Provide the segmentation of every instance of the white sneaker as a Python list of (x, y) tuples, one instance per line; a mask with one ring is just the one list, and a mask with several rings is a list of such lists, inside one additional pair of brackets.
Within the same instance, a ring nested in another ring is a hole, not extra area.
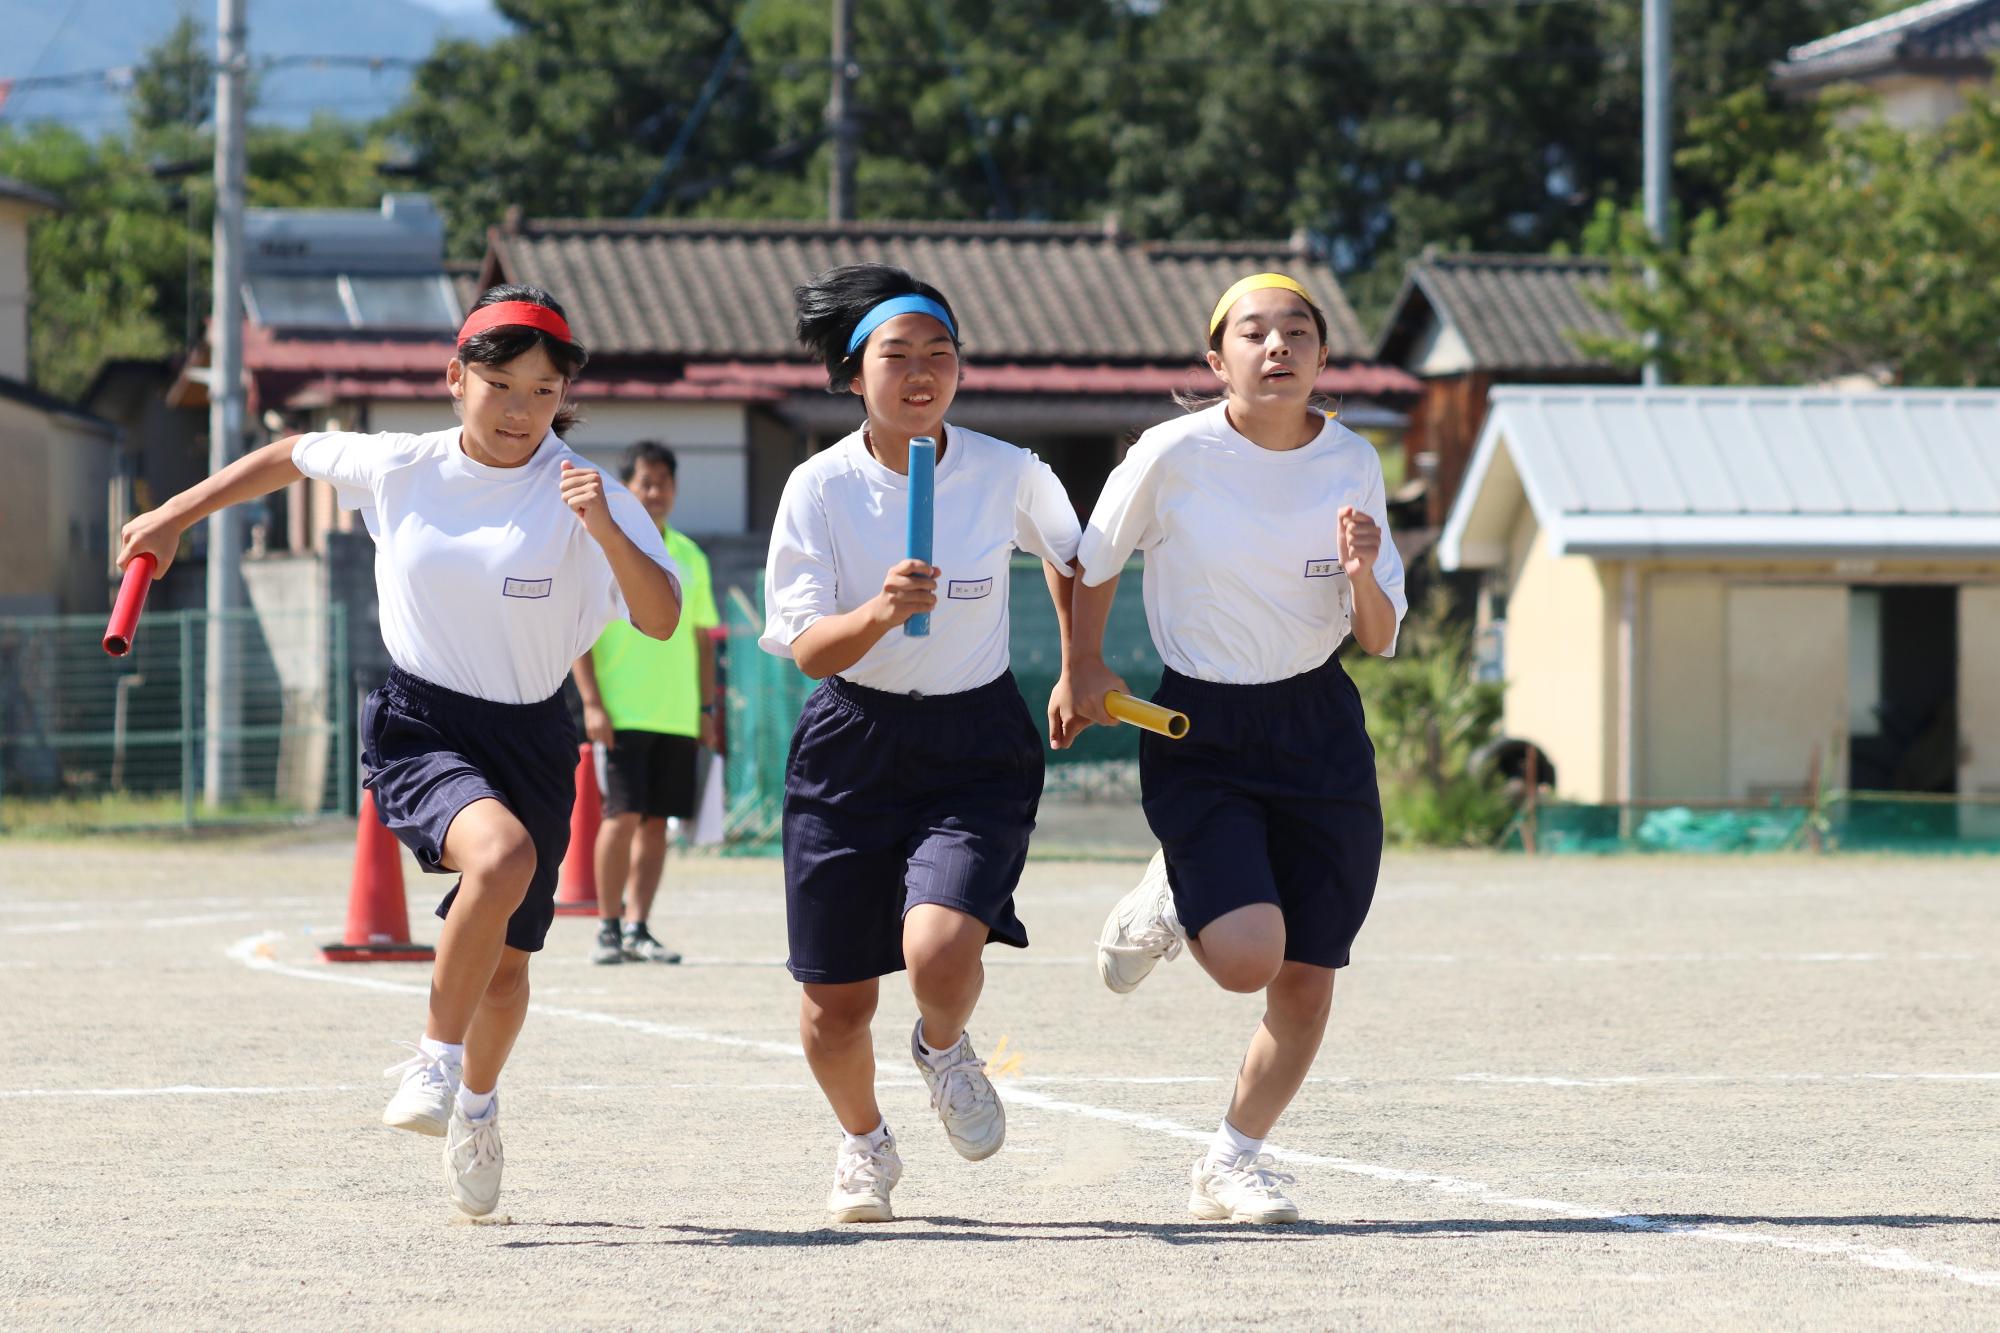
[(969, 1033), (962, 1033), (960, 1040), (933, 1065), (924, 1055), (920, 1043), (922, 1024), (921, 1018), (912, 1032), (911, 1053), (929, 1088), (931, 1105), (938, 1113), (954, 1149), (967, 1160), (980, 1161), (998, 1152), (1005, 1139), (1005, 1111), (969, 1040)]
[(1215, 1163), (1205, 1153), (1193, 1162), (1189, 1212), (1203, 1220), (1229, 1220), (1254, 1223), (1291, 1223), (1300, 1217), (1296, 1205), (1282, 1192), (1281, 1185), (1293, 1183), (1295, 1177), (1275, 1169), (1275, 1160), (1269, 1153), (1242, 1157), (1231, 1163)]
[(400, 1076), (400, 1085), (382, 1114), (382, 1122), (390, 1127), (433, 1136), (445, 1136), (453, 1104), (463, 1075), (458, 1062), (428, 1054), (415, 1042), (398, 1042), (413, 1052), (410, 1058), (384, 1071), (385, 1076)]
[(850, 1151), (843, 1143), (837, 1154), (834, 1182), (827, 1204), (830, 1219), (836, 1223), (886, 1222), (894, 1220), (889, 1196), (902, 1174), (903, 1166), (892, 1134), (885, 1134), (880, 1144), (872, 1150)]
[(485, 1216), (494, 1210), (499, 1198), (504, 1157), (498, 1126), (498, 1102), (497, 1095), (488, 1115), (478, 1122), (469, 1122), (454, 1102), (444, 1149), (446, 1177), (453, 1201), (462, 1212), (473, 1217)]
[(1121, 898), (1107, 918), (1098, 941), (1097, 965), (1101, 979), (1110, 990), (1120, 994), (1132, 991), (1160, 962), (1176, 958), (1186, 945), (1186, 937), (1180, 925), (1167, 878), (1163, 851), (1154, 854), (1137, 886)]

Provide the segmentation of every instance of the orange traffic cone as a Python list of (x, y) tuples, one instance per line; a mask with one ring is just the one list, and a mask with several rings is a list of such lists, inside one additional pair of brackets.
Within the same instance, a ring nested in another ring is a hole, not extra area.
[(428, 961), (434, 958), (433, 946), (412, 943), (402, 873), (400, 845), (379, 819), (372, 793), (364, 788), (361, 794), (356, 847), (343, 944), (322, 946), (323, 960), (331, 962), (400, 961)]
[(570, 838), (567, 852), (561, 867), (555, 910), (558, 915), (595, 916), (599, 910), (594, 863), (594, 847), (602, 816), (602, 802), (597, 780), (593, 745), (586, 743), (579, 746), (580, 754), (575, 780), (576, 794), (572, 809)]

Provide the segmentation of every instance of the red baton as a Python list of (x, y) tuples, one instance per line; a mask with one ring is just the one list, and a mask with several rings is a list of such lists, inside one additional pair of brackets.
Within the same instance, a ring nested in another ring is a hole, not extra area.
[(137, 624), (158, 565), (157, 557), (149, 553), (142, 553), (132, 559), (126, 568), (102, 643), (106, 653), (115, 657), (124, 656), (130, 651)]

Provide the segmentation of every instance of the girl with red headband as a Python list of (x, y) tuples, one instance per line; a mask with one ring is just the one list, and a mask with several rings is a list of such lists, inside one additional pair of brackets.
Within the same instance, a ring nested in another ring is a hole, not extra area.
[(1110, 724), (1103, 697), (1126, 686), (1102, 661), (1101, 642), (1121, 569), (1134, 550), (1145, 550), (1144, 598), (1149, 627), (1166, 669), (1156, 701), (1187, 714), (1193, 724), (1185, 739), (1140, 736), (1142, 807), (1162, 846), (1138, 887), (1117, 904), (1099, 938), (1098, 971), (1110, 990), (1125, 993), (1185, 947), (1224, 990), (1264, 994), (1265, 1010), (1238, 1074), (1233, 1098), (1207, 1151), (1193, 1163), (1190, 1211), (1201, 1218), (1288, 1223), (1299, 1216), (1262, 1141), (1301, 1087), (1324, 1036), (1337, 968), (1344, 967), (1375, 890), (1383, 833), (1373, 754), (1358, 693), (1333, 653), (1350, 634), (1370, 654), (1392, 654), (1405, 607), (1402, 564), (1387, 534), (1383, 473), (1374, 447), (1313, 406), (1314, 384), (1328, 357), (1326, 317), (1298, 282), (1280, 274), (1257, 274), (1232, 286), (1213, 308), (1207, 363), (1223, 388), (1223, 399), (1144, 433), (1107, 481), (1080, 542), (1070, 653), (1050, 707), (1060, 746), (1090, 724)]
[(605, 480), (559, 438), (574, 418), (568, 390), (587, 357), (555, 299), (535, 287), (504, 286), (484, 293), (461, 329), (444, 381), (462, 425), (426, 434), (323, 432), (284, 438), (252, 452), (123, 528), (118, 566), (150, 552), (163, 576), (187, 527), (227, 505), (257, 499), (306, 476), (332, 483), (342, 506), (361, 510), (377, 549), (376, 572), (383, 640), (394, 665), (386, 683), (368, 697), (361, 721), (364, 780), (385, 823), (429, 871), (459, 876), (445, 899), (426, 1024), (382, 1119), (392, 1127), (443, 1137), (446, 1177), (454, 1203), (473, 1217), (493, 1211), (502, 1181), (496, 1081), (527, 1013), (529, 960), (547, 936), (568, 831), (578, 739), (559, 690), (570, 666), (612, 619), (625, 617), (652, 638), (668, 639), (680, 616), (680, 590), (658, 529), (628, 491)]

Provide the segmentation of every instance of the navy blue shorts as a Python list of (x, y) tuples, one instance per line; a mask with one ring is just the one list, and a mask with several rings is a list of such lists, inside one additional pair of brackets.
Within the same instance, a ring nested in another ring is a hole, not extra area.
[(1280, 906), (1286, 927), (1285, 959), (1334, 969), (1348, 965), (1351, 945), (1372, 905), (1384, 833), (1374, 760), (1358, 692), (1336, 659), (1287, 680), (1250, 686), (1204, 682), (1167, 669), (1154, 700), (1190, 716), (1190, 732), (1178, 741), (1145, 732), (1140, 743), (1141, 805), (1162, 846), (1179, 919), (1192, 936), (1229, 911), (1259, 902)]
[[(560, 866), (568, 845), (578, 749), (575, 727), (560, 693), (536, 704), (497, 703), (458, 693), (393, 668), (386, 683), (367, 697), (361, 719), (363, 774), (384, 823), (430, 873), (454, 873), (441, 864), (446, 833), (459, 812), (480, 799), (497, 799), (523, 824), (534, 846), (538, 864), (522, 902), (509, 919), (505, 943), (527, 953), (541, 950), (553, 918)], [(456, 885), (435, 911), (446, 918), (457, 891)]]
[(1025, 948), (1028, 936), (1014, 912), (1013, 893), (1023, 870), (1043, 782), (1041, 739), (1010, 672), (962, 693), (925, 697), (891, 694), (830, 677), (808, 698), (795, 731), (786, 776), (783, 839), (790, 972), (800, 983), (845, 984), (903, 970), (902, 917), (916, 903), (935, 903), (963, 912), (988, 926), (988, 940)]

